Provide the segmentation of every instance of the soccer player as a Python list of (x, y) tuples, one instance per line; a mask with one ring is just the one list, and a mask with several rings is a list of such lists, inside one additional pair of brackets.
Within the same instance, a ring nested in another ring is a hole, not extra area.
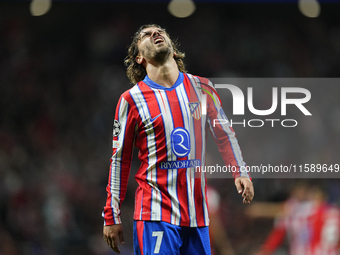
[(245, 166), (240, 149), (233, 130), (229, 125), (217, 123), (215, 120), (226, 118), (219, 102), (217, 93), (209, 80), (186, 73), (183, 61), (184, 54), (179, 51), (167, 32), (157, 24), (143, 25), (135, 34), (126, 59), (127, 75), (134, 86), (121, 95), (116, 110), (113, 134), (113, 151), (107, 188), (107, 201), (103, 211), (104, 223), (103, 235), (106, 242), (115, 252), (119, 253), (118, 242), (124, 243), (123, 230), (120, 218), (120, 208), (125, 195), (130, 170), (133, 146), (137, 147), (139, 151), (138, 156), (141, 164), (135, 176), (138, 186), (135, 195), (134, 224), (134, 250), (136, 254), (210, 254), (209, 226), (205, 173), (200, 170), (205, 164), (206, 129), (210, 129), (226, 165), (233, 166), (235, 183), (238, 192), (242, 195), (244, 204), (250, 203), (254, 195), (253, 185), (247, 172), (243, 171)]

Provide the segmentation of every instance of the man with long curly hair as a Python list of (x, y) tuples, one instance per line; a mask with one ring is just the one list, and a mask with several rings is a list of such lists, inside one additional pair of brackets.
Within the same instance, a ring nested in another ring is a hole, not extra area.
[(185, 55), (177, 49), (178, 45), (170, 39), (169, 34), (157, 24), (143, 25), (134, 36), (125, 61), (128, 76), (134, 86), (121, 95), (116, 110), (113, 134), (113, 153), (111, 160), (109, 179), (107, 187), (107, 201), (103, 211), (104, 223), (103, 235), (106, 242), (115, 252), (120, 253), (118, 242), (124, 243), (123, 230), (120, 218), (120, 206), (125, 197), (127, 183), (131, 165), (132, 151), (134, 146), (138, 148), (141, 164), (135, 176), (138, 186), (135, 195), (134, 228), (134, 250), (136, 254), (211, 254), (208, 227), (209, 223), (206, 181), (204, 168), (205, 162), (206, 130), (209, 128), (213, 135), (226, 165), (232, 168), (237, 190), (243, 196), (243, 203), (250, 203), (254, 195), (253, 185), (248, 174), (244, 171), (245, 165), (234, 131), (230, 125), (220, 123), (216, 126), (214, 121), (227, 118), (217, 101), (218, 96), (210, 80), (186, 73), (183, 61)]

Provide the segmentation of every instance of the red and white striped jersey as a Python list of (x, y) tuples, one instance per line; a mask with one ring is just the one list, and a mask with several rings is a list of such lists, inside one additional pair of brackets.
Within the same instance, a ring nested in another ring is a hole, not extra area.
[[(240, 171), (245, 165), (234, 131), (228, 124), (214, 123), (213, 119), (225, 119), (226, 117), (220, 105), (216, 104), (218, 96), (209, 80), (188, 74), (180, 73), (176, 82), (170, 89), (157, 84), (146, 76), (146, 78), (121, 95), (116, 110), (113, 134), (113, 147), (107, 191), (107, 201), (103, 213), (105, 225), (120, 224), (120, 208), (125, 196), (131, 164), (133, 146), (137, 147), (139, 151), (138, 156), (141, 164), (136, 174), (135, 178), (139, 185), (135, 194), (135, 201), (134, 220), (164, 221), (176, 225), (193, 227), (209, 225), (205, 173), (198, 171), (205, 163), (205, 153), (207, 129), (210, 130), (217, 144), (226, 165), (234, 166), (237, 171), (233, 174), (235, 178), (239, 176), (249, 176), (244, 171)], [(202, 97), (205, 93), (207, 114), (202, 114)]]
[(316, 212), (312, 218), (313, 229), (314, 229), (312, 238), (311, 242), (312, 248), (312, 255), (339, 255), (340, 253), (340, 210), (338, 207), (326, 204), (323, 204), (317, 208)]
[(290, 255), (336, 255), (340, 254), (339, 243), (340, 245), (340, 211), (337, 207), (326, 204), (320, 204), (313, 202), (299, 202), (293, 199), (286, 201), (285, 207), (286, 211), (282, 219), (278, 221), (278, 223), (268, 237), (262, 248), (265, 251), (270, 254), (274, 252), (282, 243), (287, 235), (288, 238), (289, 252)]
[(287, 200), (284, 204), (283, 211), (282, 215), (277, 220), (274, 228), (269, 235), (266, 240), (262, 248), (266, 253), (271, 254), (282, 244), (286, 237), (287, 237), (290, 255), (311, 255), (311, 241), (312, 230), (310, 220), (314, 212), (313, 207), (313, 203), (308, 201), (301, 202), (294, 198), (292, 198)]

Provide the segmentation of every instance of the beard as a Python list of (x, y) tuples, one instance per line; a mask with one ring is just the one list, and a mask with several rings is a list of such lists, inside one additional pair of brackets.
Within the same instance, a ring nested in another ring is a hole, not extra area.
[(146, 47), (146, 48), (148, 52), (147, 56), (149, 59), (153, 59), (156, 61), (161, 63), (166, 61), (171, 54), (172, 50), (171, 49), (171, 45), (167, 44), (161, 47), (156, 47), (153, 49), (150, 48), (152, 47)]
[(167, 47), (162, 47), (158, 49), (157, 50), (154, 55), (154, 59), (158, 62), (160, 62), (164, 61), (170, 56), (171, 52), (171, 48)]

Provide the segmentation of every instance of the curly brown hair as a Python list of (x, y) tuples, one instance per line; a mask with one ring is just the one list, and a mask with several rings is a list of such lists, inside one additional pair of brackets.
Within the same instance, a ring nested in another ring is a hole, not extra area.
[(132, 42), (128, 49), (128, 54), (124, 61), (125, 65), (128, 67), (126, 72), (127, 76), (133, 84), (135, 84), (144, 79), (147, 74), (144, 65), (136, 63), (136, 58), (139, 53), (138, 46), (138, 41), (140, 38), (140, 34), (143, 29), (151, 27), (156, 27), (164, 30), (166, 34), (169, 38), (174, 51), (176, 54), (174, 58), (180, 72), (187, 72), (183, 60), (185, 54), (179, 51), (177, 48), (179, 44), (176, 39), (175, 41), (171, 40), (169, 35), (165, 29), (160, 26), (156, 24), (148, 24), (140, 27), (136, 33), (134, 34)]

